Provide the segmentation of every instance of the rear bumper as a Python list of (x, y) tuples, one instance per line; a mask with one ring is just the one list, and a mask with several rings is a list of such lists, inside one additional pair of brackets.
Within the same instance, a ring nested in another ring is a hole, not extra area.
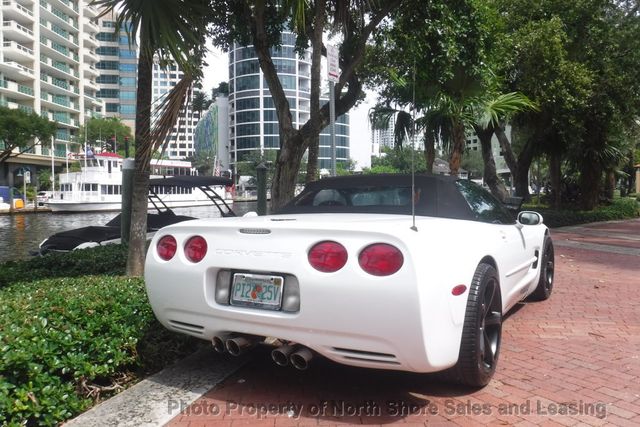
[[(217, 335), (236, 333), (272, 337), (301, 344), (338, 363), (362, 367), (420, 372), (436, 372), (452, 366), (457, 362), (460, 346), (461, 326), (454, 321), (450, 306), (434, 293), (438, 290), (426, 283), (418, 283), (410, 269), (406, 268), (391, 276), (384, 278), (370, 276), (361, 271), (347, 267), (340, 272), (330, 274), (317, 272), (305, 263), (294, 263), (296, 268), (286, 272), (299, 279), (301, 311), (293, 313), (220, 305), (213, 299), (218, 268), (194, 266), (190, 269), (172, 267), (171, 262), (159, 263), (147, 259), (146, 279), (148, 296), (157, 318), (166, 328), (208, 340)], [(251, 271), (268, 273), (267, 264), (260, 260)], [(149, 262), (155, 263), (149, 269)]]

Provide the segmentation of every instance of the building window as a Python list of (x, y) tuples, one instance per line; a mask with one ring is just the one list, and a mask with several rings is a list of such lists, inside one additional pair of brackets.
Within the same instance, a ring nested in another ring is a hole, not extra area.
[(236, 76), (240, 76), (248, 74), (256, 74), (260, 72), (260, 68), (258, 60), (249, 60), (247, 61), (243, 61), (236, 64)]
[(123, 100), (135, 100), (136, 96), (136, 92), (132, 91), (120, 91), (120, 99)]
[(129, 50), (120, 50), (120, 58), (127, 59), (133, 59), (137, 58), (137, 55), (135, 51)]
[(101, 61), (96, 64), (96, 68), (98, 69), (107, 70), (117, 70), (119, 65), (120, 64), (116, 61)]
[(246, 110), (251, 109), (256, 109), (260, 108), (260, 98), (241, 98), (236, 101), (236, 111)]
[(236, 135), (238, 136), (255, 135), (259, 135), (260, 133), (260, 125), (258, 124), (245, 124), (241, 125), (237, 125), (236, 128)]
[(96, 80), (97, 83), (102, 84), (118, 84), (119, 80), (117, 75), (110, 75), (102, 74), (104, 75), (99, 75)]
[(260, 114), (258, 110), (255, 110), (251, 111), (245, 111), (237, 112), (236, 115), (236, 123), (241, 123), (256, 122), (260, 121)]
[(122, 63), (119, 67), (120, 71), (125, 72), (135, 72), (137, 71), (137, 67), (136, 64), (131, 64)]
[(102, 89), (97, 92), (96, 96), (99, 98), (118, 98), (119, 96), (119, 90), (117, 89)]
[(99, 55), (118, 56), (119, 52), (119, 48), (118, 47), (108, 46), (101, 46), (96, 49), (96, 53)]
[(125, 114), (130, 115), (135, 114), (136, 109), (135, 105), (124, 104), (120, 106), (120, 110), (121, 114)]
[(120, 86), (135, 87), (136, 85), (136, 78), (132, 77), (121, 77), (119, 81)]
[(264, 133), (265, 135), (272, 134), (279, 134), (278, 123), (265, 123), (264, 126)]
[(119, 104), (115, 103), (106, 103), (106, 112), (111, 113), (116, 113), (119, 111), (118, 106), (119, 108)]
[(236, 78), (235, 90), (238, 91), (255, 89), (259, 88), (260, 81), (259, 80), (259, 76), (255, 75), (251, 76), (247, 76)]
[(112, 33), (101, 32), (96, 35), (96, 39), (99, 41), (108, 42), (116, 42), (117, 40), (117, 36), (113, 33)]

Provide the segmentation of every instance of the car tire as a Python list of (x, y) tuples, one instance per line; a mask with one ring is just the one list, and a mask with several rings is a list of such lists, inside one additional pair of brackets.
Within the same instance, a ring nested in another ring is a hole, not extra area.
[(482, 387), (489, 383), (495, 371), (500, 349), (502, 326), (502, 305), (498, 275), (494, 267), (488, 264), (482, 263), (476, 269), (469, 291), (458, 361), (456, 365), (448, 371), (446, 376), (450, 381), (467, 386)]
[(554, 247), (551, 237), (547, 235), (544, 240), (543, 246), (542, 257), (540, 264), (540, 268), (541, 270), (539, 280), (536, 288), (530, 295), (530, 300), (537, 301), (542, 301), (548, 299), (552, 293), (554, 281), (554, 270), (555, 266)]

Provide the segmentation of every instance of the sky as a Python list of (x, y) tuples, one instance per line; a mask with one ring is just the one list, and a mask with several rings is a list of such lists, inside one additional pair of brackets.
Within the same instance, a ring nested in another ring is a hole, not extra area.
[[(350, 149), (351, 157), (357, 164), (358, 168), (369, 167), (371, 162), (371, 132), (367, 117), (368, 111), (375, 103), (375, 95), (369, 92), (365, 101), (357, 107), (354, 107), (350, 112)], [(229, 80), (228, 71), (228, 55), (209, 44), (209, 52), (205, 60), (208, 65), (204, 71), (203, 90), (210, 95), (212, 88), (217, 87), (220, 82), (226, 82)]]

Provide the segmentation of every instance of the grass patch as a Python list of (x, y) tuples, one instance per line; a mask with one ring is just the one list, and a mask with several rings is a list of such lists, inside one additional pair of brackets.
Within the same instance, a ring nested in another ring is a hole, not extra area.
[(522, 209), (525, 210), (533, 210), (539, 212), (543, 216), (545, 224), (550, 227), (560, 227), (586, 223), (634, 218), (640, 216), (640, 206), (634, 198), (619, 198), (607, 205), (600, 206), (591, 211), (586, 211), (574, 209), (562, 209), (558, 210), (552, 209), (545, 205), (535, 204), (525, 204)]
[[(30, 264), (35, 263), (30, 275), (39, 279), (12, 283), (0, 289), (0, 322), (3, 326), (0, 335), (0, 425), (56, 425), (86, 410), (99, 400), (118, 392), (142, 378), (193, 352), (202, 345), (203, 341), (168, 331), (157, 322), (148, 303), (142, 279), (111, 275), (81, 276), (83, 262), (105, 253), (94, 248), (55, 256), (56, 261), (64, 261), (59, 268), (51, 268), (52, 278), (39, 278), (45, 274), (44, 265), (54, 265), (53, 259), (47, 257), (0, 266), (0, 272), (19, 271), (25, 272)], [(63, 266), (68, 264), (77, 277), (59, 277)], [(117, 259), (119, 251), (114, 249), (113, 255)], [(123, 263), (113, 267), (125, 268)], [(93, 266), (87, 266), (84, 270), (92, 270)]]

